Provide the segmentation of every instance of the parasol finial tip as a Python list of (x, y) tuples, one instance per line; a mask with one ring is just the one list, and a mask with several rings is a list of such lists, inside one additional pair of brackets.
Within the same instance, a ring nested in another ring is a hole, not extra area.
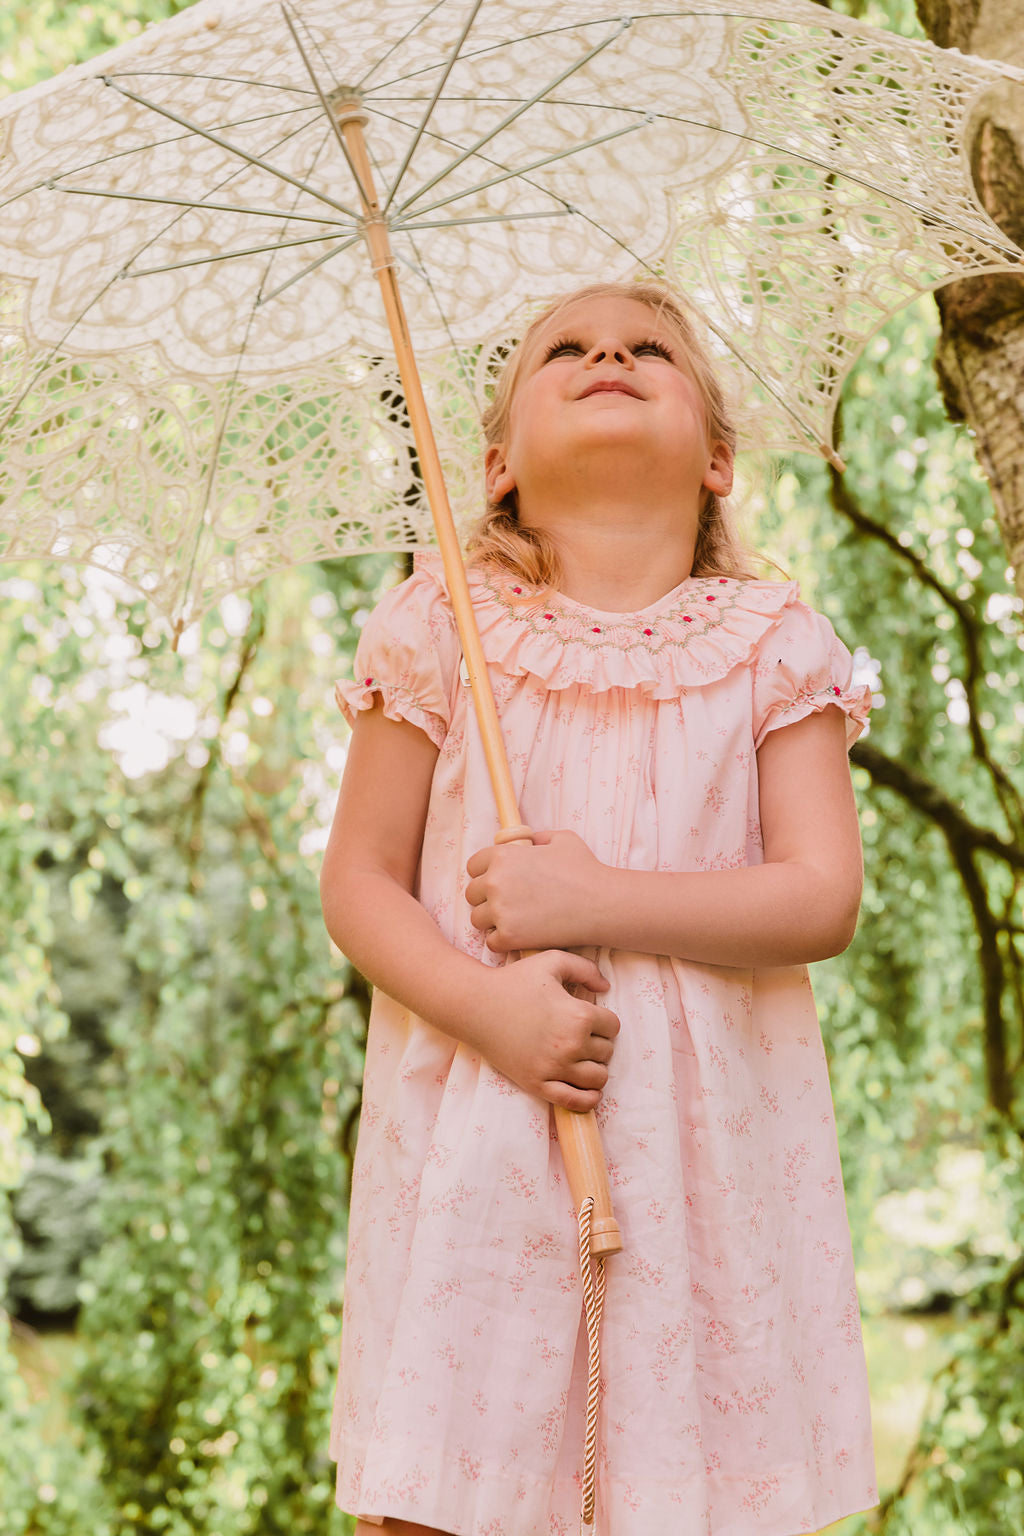
[(846, 463), (830, 444), (826, 442), (819, 442), (818, 447), (820, 452), (830, 465), (840, 474), (845, 473), (847, 467)]
[(358, 123), (365, 127), (369, 121), (369, 116), (363, 105), (363, 94), (356, 86), (339, 85), (327, 92), (325, 97), (333, 116), (339, 127), (343, 127), (347, 123)]

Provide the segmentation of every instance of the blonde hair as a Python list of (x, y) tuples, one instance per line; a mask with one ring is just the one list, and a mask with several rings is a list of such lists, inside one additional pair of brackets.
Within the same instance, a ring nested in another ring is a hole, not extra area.
[[(732, 410), (716, 373), (697, 315), (665, 284), (647, 279), (634, 282), (611, 282), (588, 285), (554, 298), (532, 322), (504, 361), (492, 400), (482, 417), (486, 446), (507, 441), (511, 409), (530, 341), (539, 329), (568, 306), (589, 298), (625, 298), (645, 304), (676, 335), (705, 406), (709, 436), (735, 450), (737, 434)], [(467, 546), (470, 564), (493, 561), (537, 588), (557, 587), (562, 574), (554, 542), (540, 529), (519, 523), (516, 491), (512, 491), (498, 503), (491, 503), (471, 533)], [(754, 578), (754, 555), (738, 535), (726, 500), (708, 490), (700, 510), (692, 574)]]

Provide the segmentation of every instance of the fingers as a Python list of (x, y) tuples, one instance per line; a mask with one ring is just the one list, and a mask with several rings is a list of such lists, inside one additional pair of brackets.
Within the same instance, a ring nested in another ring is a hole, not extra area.
[(614, 1047), (612, 1040), (600, 1035), (592, 1034), (587, 1049), (587, 1059), (607, 1065), (612, 1058)]
[(567, 1073), (564, 1079), (570, 1087), (582, 1090), (603, 1090), (608, 1081), (609, 1073), (607, 1066), (597, 1061), (589, 1059), (576, 1063), (571, 1071)]
[[(508, 845), (492, 845), (475, 852), (466, 863), (466, 871), (474, 880), (485, 874), (495, 853), (499, 851), (499, 847)], [(531, 841), (534, 846), (550, 844), (555, 834), (551, 830), (541, 829), (531, 829)]]
[(543, 1084), (542, 1097), (554, 1105), (579, 1113), (586, 1113), (596, 1108), (600, 1100), (600, 1092), (595, 1090), (582, 1090), (560, 1081), (554, 1081)]
[(608, 990), (610, 984), (604, 977), (594, 961), (568, 951), (551, 951), (550, 953), (557, 956), (556, 973), (563, 982), (582, 986), (588, 990), (597, 993), (602, 993)]
[(585, 1112), (596, 1107), (609, 1079), (608, 1067), (593, 1058), (572, 1063), (561, 1080), (548, 1080), (544, 1086), (544, 1096), (551, 1102), (579, 1112)]
[(601, 1036), (612, 1042), (617, 1036), (621, 1028), (621, 1022), (617, 1015), (610, 1010), (595, 1004), (590, 1006), (593, 1010), (593, 1017), (591, 1021), (591, 1030), (594, 1035)]

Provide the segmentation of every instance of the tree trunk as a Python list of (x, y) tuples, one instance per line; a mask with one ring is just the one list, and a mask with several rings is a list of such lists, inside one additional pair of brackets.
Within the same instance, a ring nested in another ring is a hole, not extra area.
[[(1024, 275), (997, 274), (958, 281), (937, 292), (943, 331), (936, 358), (936, 367), (948, 411), (954, 420), (964, 420), (976, 435), (977, 456), (988, 477), (1017, 591), (1024, 599)], [(1019, 245), (1024, 245), (1024, 85), (997, 85), (984, 100), (975, 123), (969, 148), (976, 189), (989, 216)], [(922, 27), (935, 43), (1024, 68), (1024, 0), (915, 0)]]

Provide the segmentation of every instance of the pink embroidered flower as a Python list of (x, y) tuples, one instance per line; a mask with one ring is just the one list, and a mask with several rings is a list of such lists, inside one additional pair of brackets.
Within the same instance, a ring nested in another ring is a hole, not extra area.
[(554, 619), (554, 615), (551, 613), (545, 613), (543, 617), (546, 620), (550, 621)]
[(515, 586), (511, 589), (514, 594), (521, 595), (523, 589), (519, 586)]
[(692, 623), (693, 621), (691, 616), (687, 614), (683, 614), (683, 622)]
[(364, 681), (364, 685), (368, 687), (372, 686), (374, 681), (372, 677), (367, 677)]
[(592, 631), (593, 633), (597, 634), (601, 633), (601, 629), (597, 626), (593, 626)]
[(713, 602), (717, 600), (716, 595), (707, 594), (705, 600), (709, 602)]
[(652, 636), (654, 631), (650, 628), (645, 628), (643, 632), (646, 636)]

